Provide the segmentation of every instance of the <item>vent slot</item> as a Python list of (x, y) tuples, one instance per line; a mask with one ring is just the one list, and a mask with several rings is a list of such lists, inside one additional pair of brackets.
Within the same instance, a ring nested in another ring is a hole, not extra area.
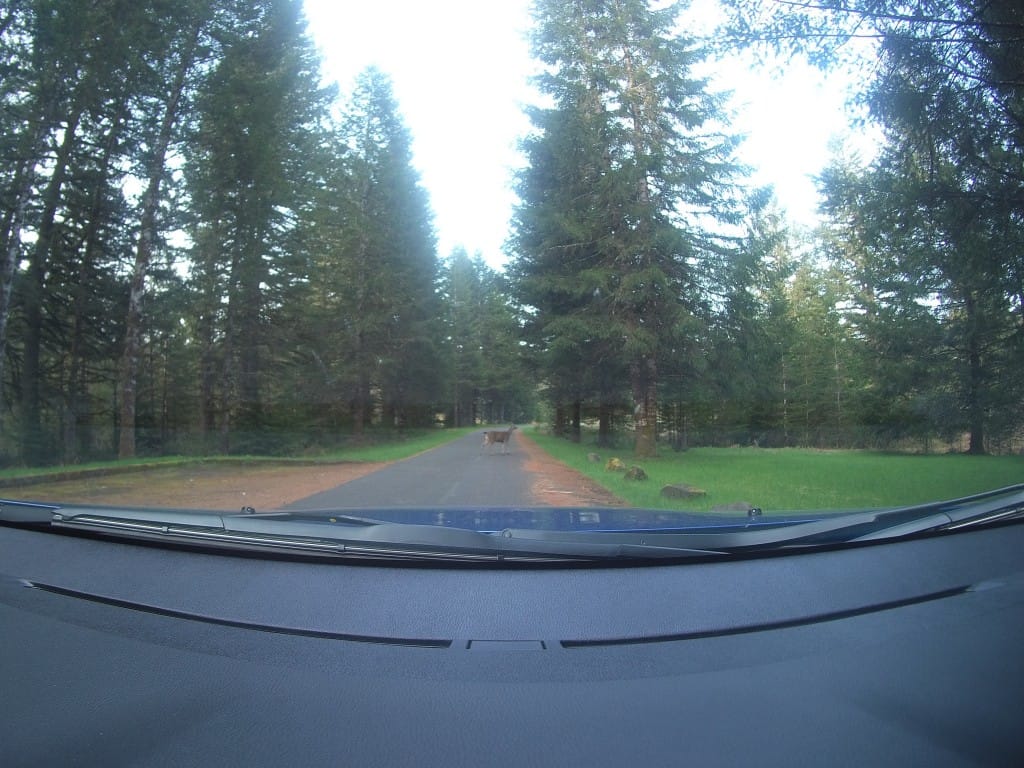
[(537, 651), (546, 650), (546, 645), (544, 641), (536, 640), (471, 640), (466, 642), (466, 649), (472, 651)]

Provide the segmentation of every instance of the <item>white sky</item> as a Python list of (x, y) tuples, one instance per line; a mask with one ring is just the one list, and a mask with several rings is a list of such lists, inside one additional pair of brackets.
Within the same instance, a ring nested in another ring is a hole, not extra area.
[[(359, 71), (372, 64), (390, 74), (400, 109), (413, 137), (414, 161), (433, 204), (440, 256), (446, 257), (460, 244), (471, 253), (478, 251), (495, 267), (505, 261), (502, 250), (515, 197), (511, 191), (511, 170), (521, 164), (516, 141), (530, 129), (521, 105), (534, 99), (527, 80), (533, 71), (527, 40), (529, 0), (305, 0), (309, 29), (324, 58), (324, 75), (339, 84), (345, 100)], [(737, 63), (717, 70), (715, 88), (732, 91), (736, 118), (731, 128), (747, 136), (738, 158), (755, 169), (752, 184), (774, 184), (779, 201), (797, 224), (813, 224), (817, 200), (812, 178), (829, 159), (829, 139), (847, 132), (843, 89), (808, 66), (789, 66), (784, 78), (774, 79), (770, 73), (753, 71)], [(692, 12), (700, 17), (713, 11), (713, 0), (696, 0)]]

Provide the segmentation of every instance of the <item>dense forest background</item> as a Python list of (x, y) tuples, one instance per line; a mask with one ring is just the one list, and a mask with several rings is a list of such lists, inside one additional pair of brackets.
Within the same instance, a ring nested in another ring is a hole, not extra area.
[(636, 0), (535, 1), (533, 43), (545, 107), (532, 107), (504, 271), (465, 251), (437, 254), (430, 203), (413, 167), (410, 135), (385, 73), (368, 68), (345, 98), (324, 85), (298, 0), (3, 0), (0, 11), (0, 464), (32, 465), (171, 453), (301, 453), (406, 428), (543, 419), (574, 440), (593, 424), (599, 443), (632, 442), (638, 455), (690, 445), (847, 446), (981, 452), (1020, 450), (1024, 440), (1024, 13), (1016, 3), (963, 0), (799, 5), (731, 0), (716, 46), (778, 49), (829, 66), (848, 66), (846, 43), (861, 36), (878, 47), (856, 103), (885, 136), (878, 155), (866, 160), (839, 150), (821, 179), (824, 224), (812, 233), (792, 228), (767, 190), (750, 189), (736, 163), (725, 102), (695, 74), (711, 50), (676, 31), (679, 7)]

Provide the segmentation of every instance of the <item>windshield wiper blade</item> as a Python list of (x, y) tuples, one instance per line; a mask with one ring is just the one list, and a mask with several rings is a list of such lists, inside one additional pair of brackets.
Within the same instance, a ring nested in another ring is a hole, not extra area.
[(719, 552), (639, 544), (636, 540), (612, 540), (591, 536), (550, 540), (510, 535), (510, 531), (492, 533), (456, 528), (375, 521), (370, 518), (336, 514), (317, 522), (291, 518), (290, 513), (232, 514), (186, 511), (37, 505), (30, 508), (0, 503), (0, 521), (43, 524), (55, 529), (105, 534), (113, 536), (225, 548), (316, 555), (325, 557), (490, 562), (555, 562), (664, 557), (713, 556)]
[[(980, 526), (1024, 516), (1024, 483), (948, 501), (913, 506), (884, 513), (893, 515), (894, 524), (880, 530), (857, 537), (855, 541), (865, 541), (914, 535), (930, 532), (951, 531)], [(900, 517), (908, 518), (902, 521), (897, 521)]]
[(605, 542), (640, 546), (651, 552), (662, 549), (661, 556), (670, 557), (675, 552), (727, 555), (895, 539), (925, 533), (961, 529), (1024, 516), (1024, 483), (992, 491), (951, 500), (897, 508), (846, 513), (778, 526), (758, 526), (736, 527), (727, 531), (693, 532), (668, 531), (620, 532), (568, 532), (531, 529), (518, 529), (502, 532), (507, 536), (522, 541), (570, 542), (597, 535)]
[(228, 514), (205, 512), (52, 506), (0, 501), (0, 520), (127, 537), (238, 549), (311, 554), (325, 557), (492, 562), (510, 561), (543, 562), (704, 558), (884, 540), (980, 525), (1024, 515), (1024, 484), (953, 500), (886, 510), (855, 512), (777, 526), (750, 525), (722, 530), (571, 531), (539, 529), (507, 529), (489, 532), (443, 526), (389, 522), (324, 510), (317, 517), (297, 517), (287, 512)]

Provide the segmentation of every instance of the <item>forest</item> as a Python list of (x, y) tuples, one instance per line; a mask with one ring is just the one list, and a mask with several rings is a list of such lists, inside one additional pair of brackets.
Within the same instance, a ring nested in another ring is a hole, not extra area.
[[(531, 106), (502, 270), (461, 248), (439, 255), (429, 198), (414, 167), (411, 136), (387, 73), (368, 67), (348, 95), (325, 83), (299, 0), (2, 0), (0, 15), (0, 465), (32, 466), (171, 454), (303, 455), (346, 443), (435, 426), (540, 421), (570, 439), (632, 446), (638, 457), (694, 445), (804, 446), (1003, 453), (1024, 450), (1024, 10), (1017, 3), (964, 0), (809, 2), (721, 0), (727, 19), (712, 41), (690, 38), (678, 28), (682, 4), (633, 0), (534, 0), (531, 40), (541, 104)], [(854, 39), (876, 47), (854, 103), (883, 137), (877, 155), (865, 159), (839, 148), (820, 177), (822, 225), (810, 231), (790, 225), (770, 189), (752, 188), (736, 159), (725, 99), (696, 73), (723, 48), (806, 57), (823, 68), (845, 66)]]

